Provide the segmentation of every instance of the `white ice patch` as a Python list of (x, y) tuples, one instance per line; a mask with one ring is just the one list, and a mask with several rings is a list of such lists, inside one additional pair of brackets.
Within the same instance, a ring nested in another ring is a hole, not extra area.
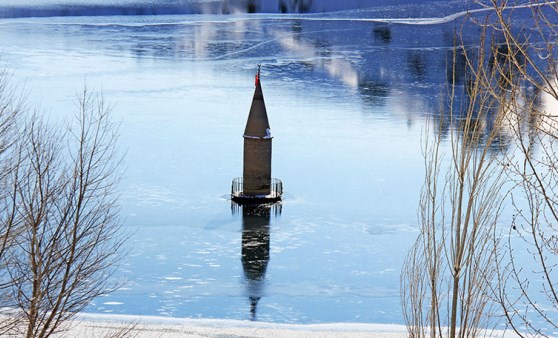
[(122, 305), (125, 303), (120, 302), (112, 301), (108, 302), (104, 302), (103, 305), (115, 305), (113, 306)]
[(180, 277), (168, 276), (163, 278), (166, 280), (170, 280), (168, 281), (177, 280), (181, 280), (184, 278)]

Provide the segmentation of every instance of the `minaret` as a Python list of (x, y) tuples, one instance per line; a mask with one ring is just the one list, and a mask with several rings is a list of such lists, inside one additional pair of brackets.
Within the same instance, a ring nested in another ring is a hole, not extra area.
[(265, 196), (271, 194), (271, 170), (272, 148), (272, 138), (262, 91), (260, 77), (260, 68), (255, 79), (255, 90), (244, 133), (243, 189), (244, 195)]
[(258, 71), (255, 78), (255, 90), (244, 133), (244, 149), (243, 172), (242, 180), (238, 179), (233, 180), (232, 193), (232, 198), (237, 201), (262, 202), (277, 201), (281, 199), (282, 191), (282, 184), (280, 180), (272, 179), (271, 174), (272, 146), (272, 137), (263, 95), (260, 78), (260, 65), (258, 65)]

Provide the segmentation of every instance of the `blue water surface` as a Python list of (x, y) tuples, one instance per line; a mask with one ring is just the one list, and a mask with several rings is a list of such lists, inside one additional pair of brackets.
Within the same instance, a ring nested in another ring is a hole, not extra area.
[[(403, 323), (399, 298), (400, 269), (404, 256), (418, 233), (417, 205), (424, 172), (421, 142), (428, 115), (436, 114), (451, 68), (447, 62), (452, 53), (456, 31), (465, 23), (466, 38), (474, 42), (478, 30), (463, 17), (464, 5), (430, 4), (426, 16), (416, 15), (409, 22), (407, 7), (388, 6), (321, 14), (263, 14), (97, 15), (3, 18), (0, 22), (2, 65), (14, 74), (14, 81), (39, 102), (41, 109), (55, 118), (69, 118), (75, 108), (76, 94), (84, 85), (100, 91), (113, 107), (114, 118), (121, 122), (121, 147), (126, 150), (126, 174), (122, 183), (122, 218), (131, 248), (115, 278), (127, 281), (120, 290), (92, 302), (86, 312), (205, 318), (248, 319), (293, 323), (348, 322)], [(232, 207), (229, 198), (231, 180), (242, 173), (242, 135), (254, 88), (253, 79), (258, 64), (262, 64), (262, 84), (273, 136), (273, 176), (284, 180), (285, 197), (280, 209), (254, 220)], [(250, 262), (242, 258), (243, 246), (249, 257), (269, 248), (269, 254)]]

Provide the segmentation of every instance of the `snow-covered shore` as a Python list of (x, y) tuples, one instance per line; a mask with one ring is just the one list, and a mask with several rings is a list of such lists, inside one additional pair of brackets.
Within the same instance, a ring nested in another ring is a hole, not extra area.
[[(228, 337), (259, 337), (290, 338), (304, 337), (335, 338), (339, 337), (404, 338), (408, 336), (405, 325), (391, 324), (344, 323), (310, 324), (286, 324), (235, 320), (213, 319), (201, 319), (143, 316), (100, 314), (81, 314), (67, 324), (66, 330), (55, 335), (55, 337), (126, 337), (149, 338), (217, 337), (221, 338)], [(483, 336), (507, 338), (518, 336), (511, 331), (497, 331), (486, 332)]]
[(83, 314), (72, 321), (67, 331), (62, 332), (56, 337), (117, 337), (122, 336), (144, 338), (159, 337), (163, 338), (182, 337), (324, 337), (374, 337), (401, 338), (406, 337), (406, 330), (403, 325), (343, 323), (301, 325), (297, 324), (282, 324), (246, 321), (211, 319), (194, 319), (138, 316)]

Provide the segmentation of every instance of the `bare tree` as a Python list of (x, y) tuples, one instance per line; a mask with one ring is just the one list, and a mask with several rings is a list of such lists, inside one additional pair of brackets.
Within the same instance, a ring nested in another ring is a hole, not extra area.
[(124, 239), (120, 230), (117, 184), (120, 178), (121, 159), (116, 151), (117, 129), (109, 117), (110, 108), (104, 105), (102, 96), (90, 93), (85, 89), (79, 97), (78, 112), (75, 117), (76, 123), (66, 133), (35, 115), (27, 122), (18, 150), (20, 159), (12, 182), (15, 211), (22, 230), (15, 240), (17, 244), (9, 250), (8, 263), (12, 284), (12, 295), (21, 311), (25, 325), (19, 325), (20, 333), (28, 337), (47, 337), (61, 328), (63, 323), (85, 307), (96, 297), (110, 292), (116, 285), (109, 278), (115, 270), (115, 263), (119, 260)]
[(501, 248), (498, 258), (498, 284), (494, 291), (495, 298), (500, 305), (509, 325), (518, 335), (550, 335), (558, 329), (558, 272), (556, 268), (558, 261), (558, 113), (555, 109), (558, 99), (558, 73), (555, 47), (558, 42), (556, 23), (558, 16), (558, 4), (554, 1), (537, 1), (529, 3), (531, 20), (518, 26), (514, 3), (500, 0), (490, 0), (487, 4), (493, 13), (490, 25), (501, 37), (499, 48), (500, 58), (506, 61), (496, 68), (506, 83), (505, 96), (503, 89), (487, 85), (485, 90), (500, 96), (500, 100), (506, 111), (506, 122), (515, 142), (514, 152), (507, 157), (508, 177), (517, 184), (512, 195), (515, 214), (508, 238)]
[(0, 222), (0, 237), (1, 241), (0, 248), (0, 263), (6, 248), (10, 245), (12, 237), (12, 227), (13, 223), (11, 220), (12, 213), (10, 211), (13, 207), (8, 201), (12, 190), (9, 184), (8, 177), (17, 164), (17, 158), (14, 156), (13, 147), (19, 135), (17, 133), (17, 123), (25, 104), (23, 99), (15, 93), (9, 82), (11, 77), (6, 71), (0, 71), (0, 215), (5, 216), (9, 216)]
[[(498, 73), (487, 66), (492, 57), (482, 40), (479, 48), (474, 51), (456, 47), (451, 62), (455, 68), (457, 52), (463, 54), (467, 63), (468, 77), (463, 93), (456, 92), (461, 88), (452, 82), (445, 96), (447, 101), (442, 104), (442, 116), (433, 133), (427, 128), (424, 142), (425, 178), (419, 206), (420, 234), (407, 256), (402, 271), (401, 290), (405, 321), (410, 337), (471, 337), (483, 335), (489, 327), (493, 311), (490, 294), (495, 270), (495, 233), (505, 193), (502, 189), (503, 170), (498, 160), (502, 112), (495, 97), (483, 88), (494, 82)], [(451, 125), (447, 148), (441, 135), (444, 121), (449, 120)], [(464, 100), (458, 100), (460, 94)]]
[(10, 84), (11, 76), (6, 70), (0, 72), (0, 302), (1, 308), (0, 313), (2, 316), (0, 322), (0, 336), (11, 330), (18, 321), (9, 313), (14, 304), (13, 298), (10, 297), (10, 288), (14, 282), (7, 273), (8, 267), (6, 256), (8, 250), (15, 242), (14, 240), (20, 230), (18, 224), (15, 213), (15, 205), (12, 198), (14, 191), (10, 178), (18, 164), (18, 158), (15, 144), (19, 137), (18, 128), (18, 123), (25, 107), (23, 96), (17, 93), (15, 87)]
[(441, 276), (445, 267), (442, 263), (442, 254), (444, 239), (441, 232), (440, 225), (443, 221), (437, 219), (441, 216), (439, 190), (442, 161), (442, 155), (440, 151), (442, 132), (432, 136), (428, 124), (425, 130), (425, 137), (423, 141), (423, 153), (425, 160), (425, 180), (421, 194), (419, 211), (420, 233), (416, 241), (408, 253), (403, 266), (401, 284), (403, 313), (410, 337), (426, 337), (429, 331), (434, 338), (442, 330), (439, 311), (443, 299), (441, 281)]

